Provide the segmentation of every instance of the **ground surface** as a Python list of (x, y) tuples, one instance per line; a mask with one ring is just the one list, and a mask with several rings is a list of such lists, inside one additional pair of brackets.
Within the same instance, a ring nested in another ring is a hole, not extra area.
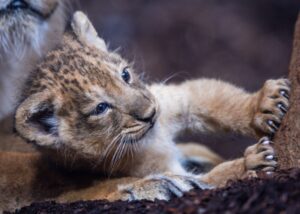
[(227, 187), (220, 189), (205, 191), (198, 190), (190, 192), (181, 198), (175, 198), (168, 202), (160, 201), (151, 202), (147, 201), (133, 202), (129, 203), (125, 202), (121, 202), (109, 203), (105, 201), (99, 201), (77, 202), (69, 204), (58, 204), (54, 202), (38, 203), (27, 206), (15, 212), (19, 214), (28, 213), (36, 214), (34, 213), (78, 213), (76, 214), (87, 213), (91, 214), (98, 213), (187, 213), (274, 213), (299, 213), (300, 207), (300, 169), (290, 169), (274, 174), (274, 178), (268, 178), (264, 176), (257, 178), (240, 181), (232, 183)]

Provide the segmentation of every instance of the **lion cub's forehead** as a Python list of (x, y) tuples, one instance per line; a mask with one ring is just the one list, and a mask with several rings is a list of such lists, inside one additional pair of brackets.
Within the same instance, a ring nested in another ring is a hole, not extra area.
[(98, 94), (94, 92), (101, 91), (119, 90), (116, 81), (116, 76), (120, 74), (118, 72), (126, 63), (120, 56), (114, 53), (102, 52), (96, 49), (81, 45), (77, 40), (65, 37), (62, 47), (54, 51), (52, 51), (38, 67), (32, 78), (31, 89), (31, 93), (35, 93), (45, 89), (59, 93), (63, 95), (76, 95), (77, 97), (81, 94)]

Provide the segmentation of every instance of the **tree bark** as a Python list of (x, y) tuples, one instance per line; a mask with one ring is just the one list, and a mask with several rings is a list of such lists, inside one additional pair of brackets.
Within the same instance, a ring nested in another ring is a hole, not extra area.
[(290, 107), (283, 121), (279, 130), (275, 135), (273, 140), (275, 144), (275, 150), (278, 157), (279, 169), (285, 169), (293, 167), (300, 167), (300, 13), (299, 13), (297, 22), (295, 28), (293, 47), (292, 55), (290, 63), (289, 72), (289, 78), (291, 82), (292, 86), (292, 90), (290, 96)]

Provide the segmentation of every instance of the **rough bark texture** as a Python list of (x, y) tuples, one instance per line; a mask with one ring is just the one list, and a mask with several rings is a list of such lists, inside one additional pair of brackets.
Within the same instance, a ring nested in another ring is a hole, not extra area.
[(295, 29), (293, 48), (292, 54), (289, 71), (289, 78), (292, 84), (292, 91), (290, 97), (290, 108), (287, 114), (284, 119), (282, 124), (279, 130), (274, 137), (275, 147), (278, 156), (279, 166), (280, 169), (284, 169), (294, 167), (300, 167), (300, 12), (298, 18)]

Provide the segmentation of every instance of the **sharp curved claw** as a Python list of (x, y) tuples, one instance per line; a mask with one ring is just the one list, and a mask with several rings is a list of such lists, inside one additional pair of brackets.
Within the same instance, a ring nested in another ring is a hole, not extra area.
[(273, 143), (274, 142), (268, 141), (270, 140), (266, 140), (261, 143), (264, 145), (269, 145)]
[(281, 102), (277, 104), (277, 106), (284, 114), (288, 111), (287, 110), (286, 106), (282, 103)]
[(285, 97), (285, 98), (289, 99), (289, 95), (287, 90), (283, 89), (282, 88), (279, 92), (281, 96)]
[(269, 161), (269, 160), (273, 160), (274, 158), (274, 156), (272, 155), (268, 155), (264, 158)]
[(274, 128), (274, 131), (277, 131), (279, 127), (280, 124), (271, 120), (268, 120), (267, 123), (273, 130)]

